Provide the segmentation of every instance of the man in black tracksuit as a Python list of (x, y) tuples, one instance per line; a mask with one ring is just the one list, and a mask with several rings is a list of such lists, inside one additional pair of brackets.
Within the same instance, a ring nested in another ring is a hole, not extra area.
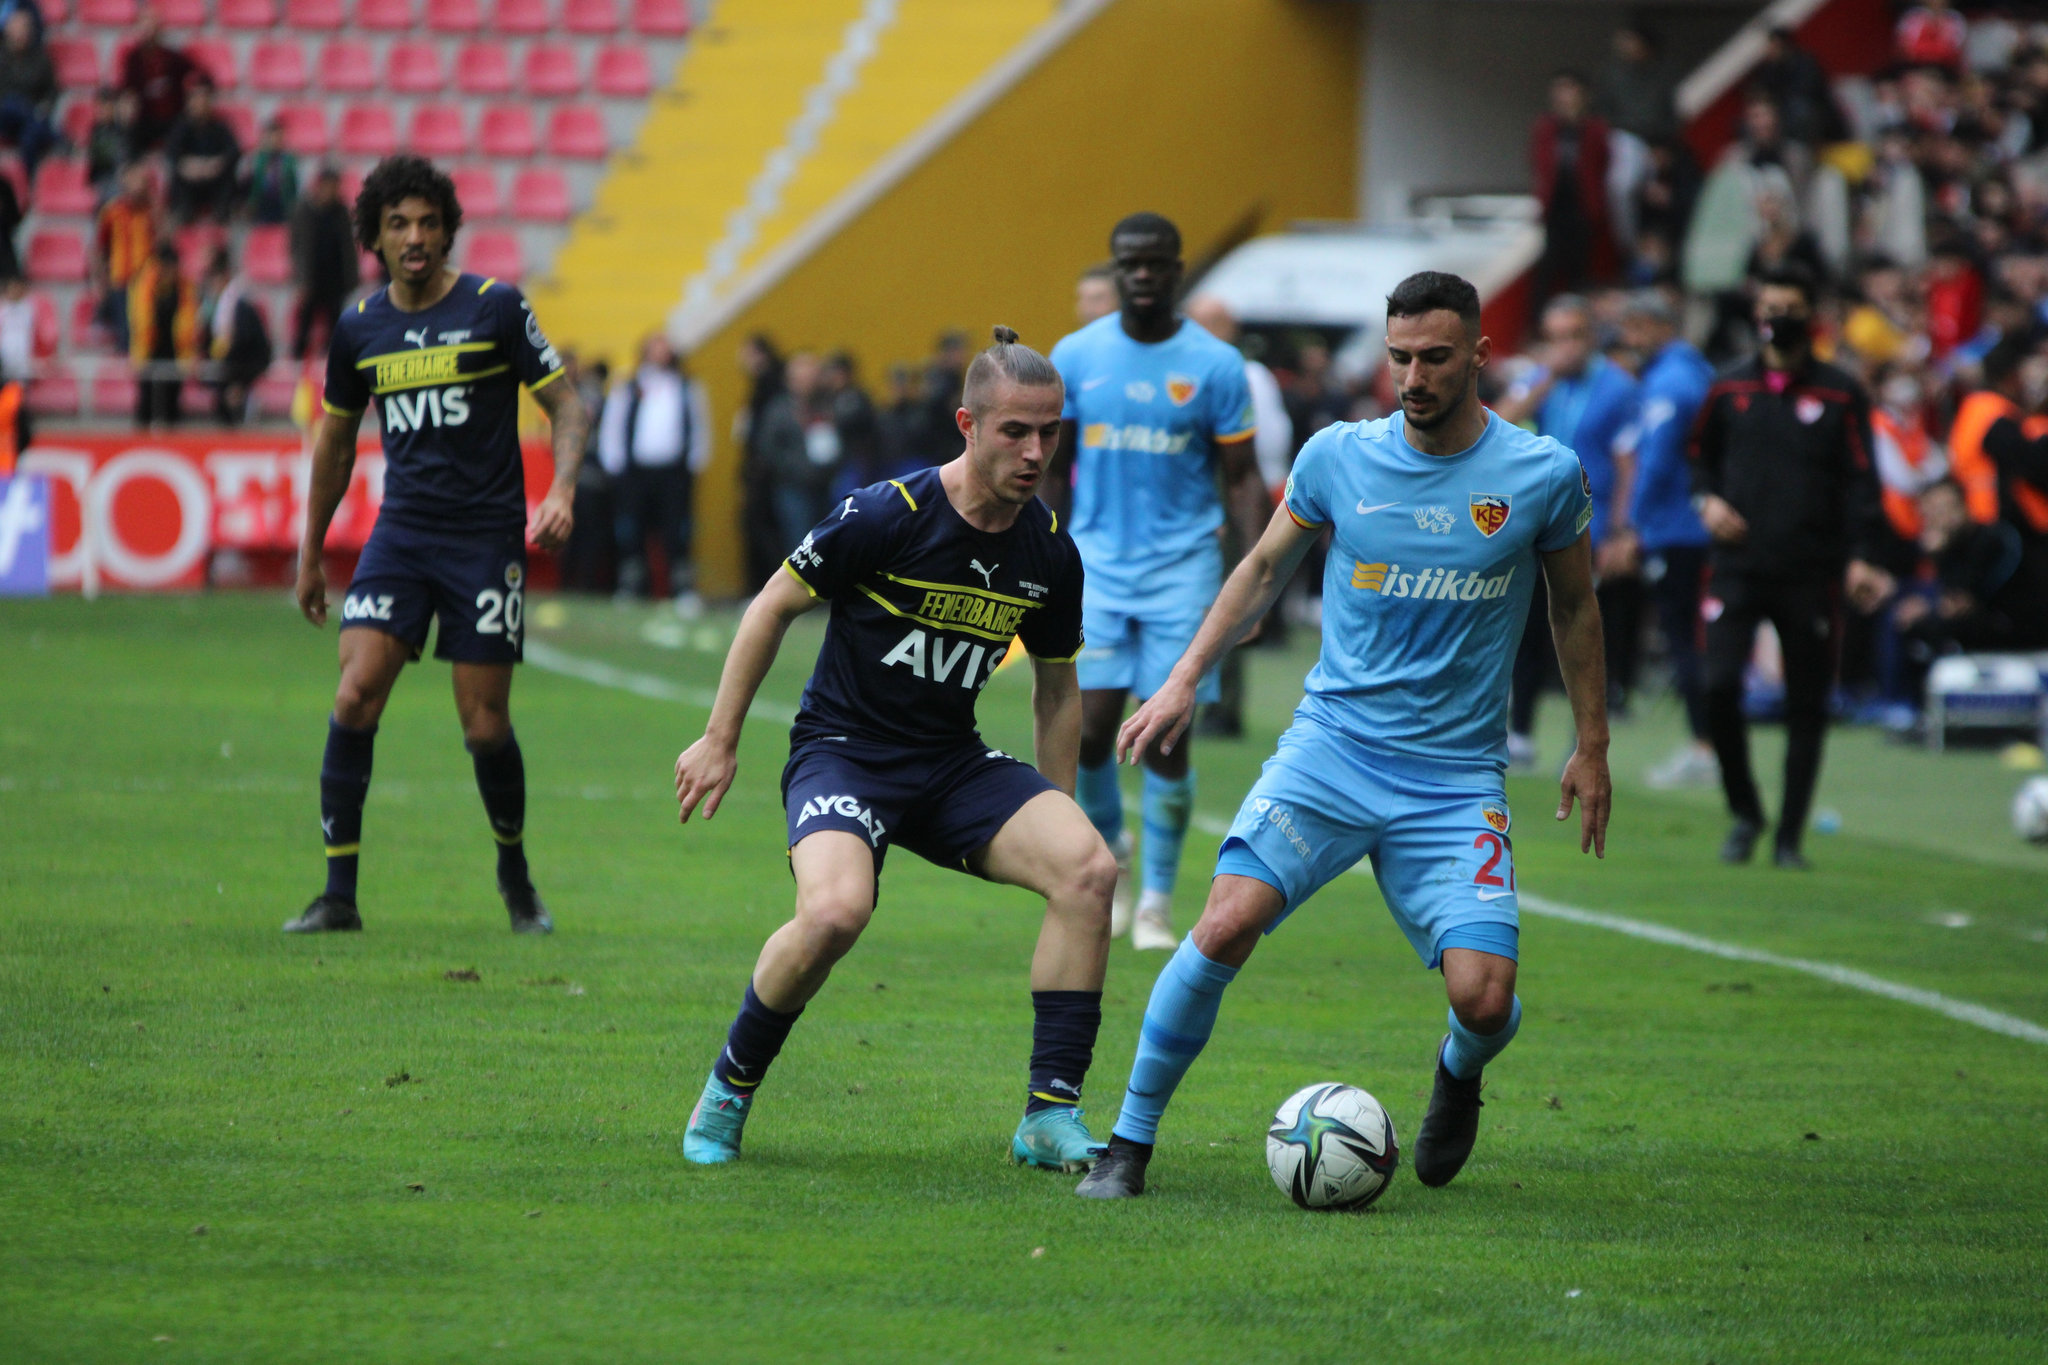
[(1734, 824), (1720, 852), (1724, 862), (1746, 862), (1765, 821), (1751, 766), (1743, 703), (1744, 674), (1760, 621), (1772, 621), (1782, 645), (1787, 743), (1784, 795), (1775, 840), (1775, 861), (1779, 867), (1805, 868), (1800, 842), (1820, 767), (1837, 643), (1840, 590), (1866, 611), (1890, 594), (1891, 580), (1873, 561), (1883, 522), (1879, 486), (1872, 461), (1868, 398), (1853, 377), (1811, 357), (1812, 277), (1789, 268), (1766, 277), (1757, 293), (1756, 316), (1763, 347), (1758, 358), (1724, 373), (1710, 391), (1695, 424), (1691, 447), (1696, 507), (1714, 542), (1705, 601), (1705, 710)]

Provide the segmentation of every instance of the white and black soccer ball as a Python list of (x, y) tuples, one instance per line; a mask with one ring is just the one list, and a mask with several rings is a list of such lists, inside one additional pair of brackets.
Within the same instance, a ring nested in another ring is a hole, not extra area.
[(2015, 795), (2012, 806), (2012, 821), (2016, 833), (2025, 840), (2038, 844), (2048, 844), (2048, 777), (2035, 776), (2024, 782)]
[(1292, 1095), (1279, 1107), (1267, 1136), (1267, 1164), (1277, 1186), (1304, 1209), (1360, 1209), (1372, 1203), (1387, 1188), (1399, 1164), (1399, 1149), (1393, 1123), (1380, 1103), (1369, 1092), (1343, 1083), (1327, 1082), (1310, 1085)]

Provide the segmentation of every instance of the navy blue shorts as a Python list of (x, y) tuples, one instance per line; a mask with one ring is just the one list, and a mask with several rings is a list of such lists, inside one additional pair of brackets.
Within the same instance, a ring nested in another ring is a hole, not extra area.
[(526, 571), (526, 552), (522, 533), (469, 535), (432, 534), (380, 520), (371, 533), (341, 606), (341, 628), (374, 628), (407, 643), (415, 660), (420, 657), (432, 620), (439, 619), (435, 657), (465, 663), (518, 663), (523, 657), (523, 588)]
[(938, 866), (969, 872), (968, 858), (988, 844), (1007, 821), (1031, 799), (1056, 788), (1033, 767), (979, 742), (934, 749), (906, 749), (847, 740), (813, 739), (794, 746), (782, 777), (789, 847), (818, 830), (846, 830), (869, 842), (878, 875), (890, 846), (897, 843)]

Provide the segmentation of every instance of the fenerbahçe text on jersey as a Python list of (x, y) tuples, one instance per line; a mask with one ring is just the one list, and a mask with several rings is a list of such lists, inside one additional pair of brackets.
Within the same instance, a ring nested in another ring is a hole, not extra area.
[(952, 507), (935, 467), (903, 479), (870, 485), (841, 500), (792, 552), (784, 566), (815, 595), (832, 603), (827, 630), (791, 735), (793, 745), (817, 738), (847, 738), (921, 747), (967, 739), (975, 735), (975, 701), (1015, 637), (1039, 660), (1071, 661), (1082, 648), (1081, 607), (1083, 576), (1078, 549), (1042, 500), (1030, 500), (1009, 530), (995, 534), (974, 528)]
[(419, 312), (404, 312), (391, 303), (386, 287), (343, 313), (331, 341), (323, 405), (329, 412), (350, 416), (363, 412), (373, 395), (378, 403), (386, 465), (380, 519), (429, 531), (490, 532), (523, 529), (527, 508), (517, 426), (518, 386), (541, 387), (562, 375), (562, 364), (517, 287), (463, 273), (440, 301)]

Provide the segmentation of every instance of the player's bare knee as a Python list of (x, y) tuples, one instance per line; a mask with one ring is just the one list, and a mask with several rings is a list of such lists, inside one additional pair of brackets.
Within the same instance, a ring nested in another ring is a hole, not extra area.
[(1514, 993), (1512, 977), (1490, 976), (1451, 993), (1450, 1006), (1462, 1025), (1478, 1034), (1490, 1035), (1507, 1026), (1512, 1016)]
[(852, 949), (872, 916), (873, 900), (849, 889), (829, 888), (800, 895), (797, 908), (797, 917), (832, 961)]
[(389, 695), (388, 689), (381, 688), (345, 673), (337, 688), (333, 713), (335, 718), (341, 725), (353, 729), (366, 729), (377, 724)]
[(1116, 730), (1114, 725), (1093, 732), (1084, 722), (1080, 739), (1078, 759), (1081, 766), (1093, 768), (1109, 760), (1111, 756)]
[(1268, 918), (1263, 909), (1254, 899), (1227, 890), (1213, 889), (1211, 898), (1192, 934), (1197, 948), (1213, 961), (1236, 966), (1248, 959), (1267, 926)]
[(1106, 932), (1118, 873), (1115, 859), (1098, 839), (1093, 850), (1064, 876), (1054, 899), (1065, 907), (1066, 913), (1100, 921)]
[(502, 747), (510, 738), (512, 731), (509, 710), (494, 708), (463, 708), (460, 717), (465, 746), (474, 752), (488, 752)]

